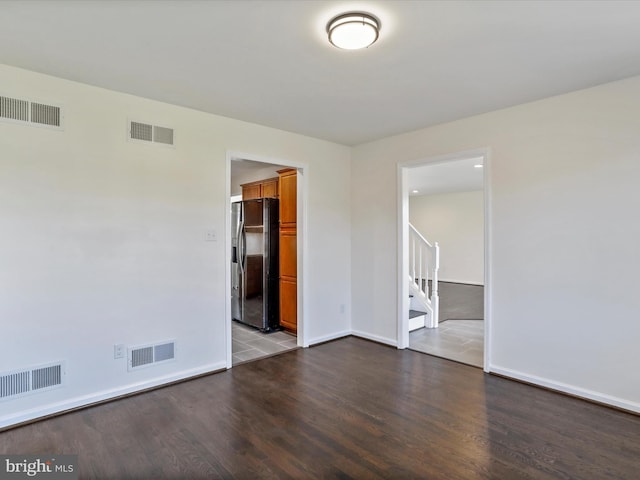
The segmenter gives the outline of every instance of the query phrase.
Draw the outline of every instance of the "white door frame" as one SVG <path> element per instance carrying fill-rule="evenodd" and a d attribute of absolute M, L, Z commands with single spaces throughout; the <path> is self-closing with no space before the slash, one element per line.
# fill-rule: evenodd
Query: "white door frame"
<path fill-rule="evenodd" d="M 232 369 L 231 286 L 231 160 L 242 159 L 277 165 L 286 168 L 297 168 L 297 174 L 297 322 L 297 345 L 305 348 L 309 346 L 305 325 L 305 287 L 308 283 L 306 279 L 307 249 L 307 181 L 309 166 L 303 163 L 286 160 L 270 158 L 258 155 L 227 150 L 226 155 L 225 226 L 225 330 L 226 356 L 226 367 Z"/>
<path fill-rule="evenodd" d="M 398 349 L 404 349 L 409 347 L 409 287 L 406 279 L 409 275 L 408 269 L 409 251 L 409 229 L 408 172 L 410 168 L 432 165 L 476 157 L 483 157 L 484 239 L 484 372 L 490 372 L 491 361 L 491 314 L 492 310 L 491 295 L 491 264 L 490 260 L 491 244 L 491 220 L 490 150 L 485 148 L 437 156 L 398 164 L 398 199 L 398 224 L 397 229 L 398 255 L 397 259 L 398 269 L 397 276 L 398 296 L 397 327 Z"/>

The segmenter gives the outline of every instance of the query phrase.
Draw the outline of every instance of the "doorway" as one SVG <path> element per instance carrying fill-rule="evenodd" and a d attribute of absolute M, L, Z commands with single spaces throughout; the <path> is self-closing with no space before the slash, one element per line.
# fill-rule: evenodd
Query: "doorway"
<path fill-rule="evenodd" d="M 489 364 L 490 317 L 488 256 L 489 252 L 488 210 L 489 198 L 487 186 L 489 159 L 487 150 L 477 150 L 399 165 L 399 211 L 398 293 L 399 297 L 398 324 L 398 346 L 487 369 Z M 415 247 L 412 237 L 416 231 L 430 243 L 438 243 L 440 261 L 435 284 L 432 276 L 420 282 L 428 283 L 427 296 L 431 295 L 429 306 L 438 305 L 436 311 L 420 308 L 420 298 L 411 298 L 415 291 L 410 264 Z M 420 323 L 415 317 L 420 314 L 420 310 L 425 310 L 427 321 Z"/>
<path fill-rule="evenodd" d="M 288 282 L 284 298 L 280 294 L 281 272 L 281 259 L 288 266 L 293 264 L 293 272 L 285 272 L 290 276 L 303 278 L 304 224 L 305 185 L 304 166 L 243 154 L 227 153 L 226 253 L 226 310 L 227 368 L 249 361 L 281 353 L 304 345 L 304 324 L 302 312 L 302 288 L 293 287 L 293 292 Z M 281 219 L 287 217 L 287 252 L 281 252 L 280 246 L 283 231 Z M 286 322 L 279 316 L 283 305 L 288 308 Z M 294 315 L 295 328 L 291 328 L 291 315 Z M 293 244 L 290 234 L 293 221 Z M 285 195 L 281 203 L 280 197 L 284 191 Z M 265 222 L 256 222 L 259 216 Z M 254 311 L 259 302 L 259 312 Z M 239 217 L 244 218 L 245 222 L 240 222 Z M 294 215 L 291 220 L 291 207 Z M 283 217 L 282 207 L 286 210 Z"/>

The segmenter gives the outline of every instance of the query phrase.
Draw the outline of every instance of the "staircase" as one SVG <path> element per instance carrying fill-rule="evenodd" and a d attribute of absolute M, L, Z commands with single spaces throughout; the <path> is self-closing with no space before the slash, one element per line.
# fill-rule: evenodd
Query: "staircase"
<path fill-rule="evenodd" d="M 431 244 L 417 231 L 413 225 L 409 224 L 409 283 L 410 299 L 409 332 L 423 327 L 432 328 L 438 328 L 438 312 L 439 308 L 438 287 L 439 249 L 438 243 Z"/>

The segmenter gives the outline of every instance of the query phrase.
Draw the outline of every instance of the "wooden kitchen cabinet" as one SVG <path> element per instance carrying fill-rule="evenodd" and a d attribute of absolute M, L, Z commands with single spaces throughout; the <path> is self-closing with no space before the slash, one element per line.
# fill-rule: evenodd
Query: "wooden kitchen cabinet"
<path fill-rule="evenodd" d="M 279 190 L 278 186 L 279 180 L 278 176 L 270 179 L 261 180 L 240 185 L 242 188 L 242 199 L 246 200 L 262 198 L 278 198 L 279 194 Z"/>
<path fill-rule="evenodd" d="M 290 228 L 295 231 L 297 219 L 297 173 L 295 169 L 287 169 L 283 170 L 279 170 L 280 177 L 279 181 L 280 199 L 280 226 L 285 229 Z"/>
<path fill-rule="evenodd" d="M 242 200 L 248 200 L 262 198 L 261 193 L 261 184 L 249 184 L 247 185 L 242 185 Z"/>
<path fill-rule="evenodd" d="M 293 333 L 297 333 L 297 173 L 296 169 L 278 170 L 279 178 L 278 186 L 279 194 L 279 202 L 280 224 L 279 228 L 280 258 L 280 325 L 286 330 Z"/>
<path fill-rule="evenodd" d="M 280 314 L 280 326 L 287 331 L 293 333 L 297 333 L 297 282 L 281 278 L 280 285 L 280 297 L 281 301 Z"/>
<path fill-rule="evenodd" d="M 277 178 L 270 179 L 264 180 L 261 186 L 262 190 L 262 198 L 279 198 L 279 193 L 278 191 L 279 179 Z"/>
<path fill-rule="evenodd" d="M 279 236 L 280 258 L 280 275 L 292 279 L 297 279 L 297 235 L 295 231 L 281 231 Z"/>

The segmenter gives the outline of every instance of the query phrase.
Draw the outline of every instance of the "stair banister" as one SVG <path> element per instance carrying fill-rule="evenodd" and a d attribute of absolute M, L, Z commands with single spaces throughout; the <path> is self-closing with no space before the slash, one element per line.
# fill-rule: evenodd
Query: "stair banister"
<path fill-rule="evenodd" d="M 431 244 L 414 226 L 409 223 L 410 242 L 410 263 L 409 267 L 410 275 L 410 281 L 413 285 L 414 290 L 417 290 L 425 306 L 429 311 L 429 328 L 438 328 L 438 311 L 439 307 L 438 288 L 439 246 L 437 242 Z M 430 278 L 432 283 L 430 290 L 429 285 Z"/>
<path fill-rule="evenodd" d="M 433 319 L 434 327 L 437 327 L 439 323 L 439 305 L 438 282 L 439 258 L 439 246 L 436 241 L 434 244 L 434 264 L 432 282 L 431 300 L 433 308 Z"/>

